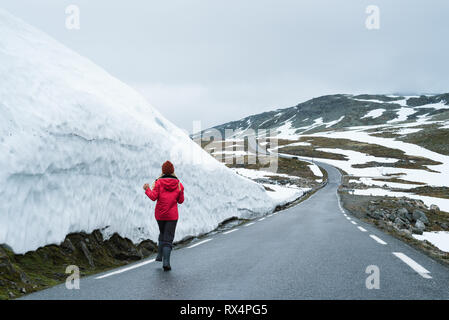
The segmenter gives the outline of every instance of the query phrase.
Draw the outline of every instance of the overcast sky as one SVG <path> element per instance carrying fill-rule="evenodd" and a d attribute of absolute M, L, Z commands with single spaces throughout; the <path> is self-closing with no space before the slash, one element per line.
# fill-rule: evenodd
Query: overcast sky
<path fill-rule="evenodd" d="M 326 0 L 168 0 L 94 0 L 0 0 L 0 6 L 49 34 L 72 49 L 89 58 L 113 75 L 142 92 L 153 105 L 171 121 L 188 131 L 192 131 L 192 121 L 201 120 L 204 128 L 260 112 L 291 106 L 317 96 L 334 93 L 430 93 L 449 92 L 448 36 L 449 32 L 449 0 L 420 1 L 408 0 Z M 67 15 L 64 10 L 72 3 L 80 8 L 80 30 L 67 30 L 65 23 Z M 368 5 L 377 5 L 380 10 L 380 29 L 368 30 L 365 25 L 368 15 L 365 11 Z"/>

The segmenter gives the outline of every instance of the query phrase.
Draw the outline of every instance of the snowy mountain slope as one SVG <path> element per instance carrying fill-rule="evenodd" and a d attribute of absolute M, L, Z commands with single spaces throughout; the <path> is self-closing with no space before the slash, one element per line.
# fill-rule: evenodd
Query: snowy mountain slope
<path fill-rule="evenodd" d="M 231 138 L 236 141 L 254 133 L 246 129 L 254 129 L 257 135 L 259 129 L 273 130 L 275 137 L 279 139 L 279 146 L 270 150 L 309 159 L 315 159 L 334 165 L 357 179 L 361 178 L 364 183 L 355 184 L 359 189 L 355 194 L 391 195 L 396 194 L 406 195 L 411 198 L 423 200 L 427 205 L 438 204 L 441 210 L 449 212 L 449 132 L 449 94 L 418 96 L 356 95 L 341 94 L 320 97 L 301 103 L 294 107 L 276 110 L 255 115 L 214 127 L 223 134 L 226 129 L 235 130 Z M 379 189 L 378 181 L 382 181 L 382 188 Z M 202 134 L 209 132 L 212 128 L 204 130 Z M 405 189 L 408 193 L 400 192 Z M 198 138 L 199 133 L 193 136 Z"/>
<path fill-rule="evenodd" d="M 292 137 L 296 135 L 328 130 L 359 126 L 380 125 L 397 125 L 403 121 L 418 122 L 430 121 L 434 118 L 443 115 L 442 123 L 449 124 L 449 94 L 445 94 L 430 96 L 402 96 L 337 94 L 319 97 L 299 104 L 293 107 L 271 111 L 249 116 L 242 119 L 213 127 L 224 135 L 226 128 L 239 132 L 249 129 L 277 129 L 282 138 Z M 206 133 L 211 129 L 207 129 L 202 132 Z"/>
<path fill-rule="evenodd" d="M 211 157 L 153 108 L 136 92 L 88 60 L 71 51 L 43 33 L 0 9 L 0 236 L 0 243 L 7 243 L 18 254 L 48 244 L 61 242 L 68 233 L 81 231 L 90 232 L 98 228 L 103 229 L 106 236 L 116 232 L 136 242 L 143 239 L 157 240 L 158 231 L 153 216 L 154 204 L 143 194 L 142 185 L 146 182 L 151 183 L 160 173 L 160 164 L 169 158 L 174 164 L 177 173 L 185 186 L 186 201 L 180 208 L 180 219 L 175 240 L 212 230 L 223 220 L 232 216 L 258 215 L 272 210 L 277 204 L 266 193 L 263 187 L 236 174 Z"/>

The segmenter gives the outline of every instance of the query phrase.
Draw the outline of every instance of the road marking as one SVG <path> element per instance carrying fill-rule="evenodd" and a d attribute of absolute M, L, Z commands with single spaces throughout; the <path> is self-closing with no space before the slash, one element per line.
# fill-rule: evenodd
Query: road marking
<path fill-rule="evenodd" d="M 345 212 L 341 205 L 340 200 L 338 193 L 338 189 L 336 190 L 336 194 L 338 205 L 339 207 L 341 212 L 344 213 L 345 213 Z"/>
<path fill-rule="evenodd" d="M 186 248 L 192 248 L 204 243 L 205 243 L 212 240 L 213 239 L 208 239 L 201 241 L 192 245 Z"/>
<path fill-rule="evenodd" d="M 271 214 L 266 217 L 270 217 L 274 214 Z"/>
<path fill-rule="evenodd" d="M 387 243 L 378 237 L 374 235 L 371 235 L 369 236 L 377 242 L 383 245 L 387 245 Z"/>
<path fill-rule="evenodd" d="M 350 217 L 346 217 L 346 219 L 351 220 L 351 218 Z"/>
<path fill-rule="evenodd" d="M 345 217 L 347 217 L 347 214 L 344 214 Z"/>
<path fill-rule="evenodd" d="M 258 219 L 258 221 L 262 221 L 266 218 L 264 217 L 265 218 Z"/>
<path fill-rule="evenodd" d="M 224 234 L 228 234 L 238 230 L 239 229 L 234 229 L 230 230 L 222 233 Z"/>
<path fill-rule="evenodd" d="M 118 274 L 134 269 L 138 268 L 147 264 L 151 263 L 155 261 L 155 259 L 150 259 L 152 260 L 145 261 L 134 265 L 129 267 L 125 268 L 100 276 L 99 276 L 94 279 L 102 279 L 113 275 Z"/>
<path fill-rule="evenodd" d="M 367 232 L 367 230 L 360 226 L 358 226 L 358 229 L 363 232 Z"/>
<path fill-rule="evenodd" d="M 354 221 L 351 221 L 352 224 L 356 225 L 358 224 Z"/>
<path fill-rule="evenodd" d="M 248 223 L 245 225 L 246 227 L 252 225 L 256 223 L 254 222 L 250 222 L 252 223 Z"/>
<path fill-rule="evenodd" d="M 278 213 L 279 212 L 274 212 L 273 215 L 277 215 Z"/>
<path fill-rule="evenodd" d="M 406 255 L 400 252 L 393 252 L 393 254 L 405 263 L 410 267 L 416 272 L 424 278 L 428 279 L 432 279 L 432 278 L 429 274 L 430 272 L 422 266 Z"/>

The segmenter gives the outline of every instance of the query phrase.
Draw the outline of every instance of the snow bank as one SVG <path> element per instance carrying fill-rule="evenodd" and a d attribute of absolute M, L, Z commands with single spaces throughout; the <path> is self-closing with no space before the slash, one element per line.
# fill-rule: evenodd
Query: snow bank
<path fill-rule="evenodd" d="M 236 174 L 214 159 L 189 139 L 187 135 L 168 121 L 134 90 L 110 75 L 87 59 L 80 56 L 41 32 L 0 9 L 0 210 L 0 243 L 8 243 L 18 254 L 52 243 L 60 243 L 68 233 L 81 231 L 90 232 L 98 228 L 105 228 L 105 236 L 118 232 L 136 242 L 148 238 L 156 240 L 158 232 L 153 216 L 154 204 L 143 194 L 142 185 L 160 175 L 160 164 L 169 158 L 174 164 L 177 173 L 185 186 L 185 203 L 180 206 L 180 218 L 175 241 L 189 235 L 195 235 L 212 230 L 223 220 L 232 216 L 244 217 L 266 213 L 272 210 L 278 202 L 268 196 L 263 187 Z"/>
<path fill-rule="evenodd" d="M 262 184 L 265 186 L 273 190 L 274 191 L 267 191 L 267 194 L 275 201 L 281 205 L 286 204 L 295 200 L 302 196 L 306 191 L 310 190 L 310 188 L 301 188 L 294 186 L 284 186 L 272 184 Z"/>
<path fill-rule="evenodd" d="M 449 252 L 449 232 L 445 231 L 440 231 L 436 232 L 424 232 L 423 235 L 418 235 L 414 234 L 413 237 L 420 241 L 426 240 L 428 241 L 441 250 L 447 252 Z"/>

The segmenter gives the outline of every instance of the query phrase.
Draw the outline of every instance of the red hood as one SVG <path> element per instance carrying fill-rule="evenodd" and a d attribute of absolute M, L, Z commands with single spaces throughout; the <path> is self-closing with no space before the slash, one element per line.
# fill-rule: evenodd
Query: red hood
<path fill-rule="evenodd" d="M 158 180 L 162 188 L 168 191 L 173 191 L 178 187 L 179 181 L 179 180 L 172 178 L 162 178 Z"/>

